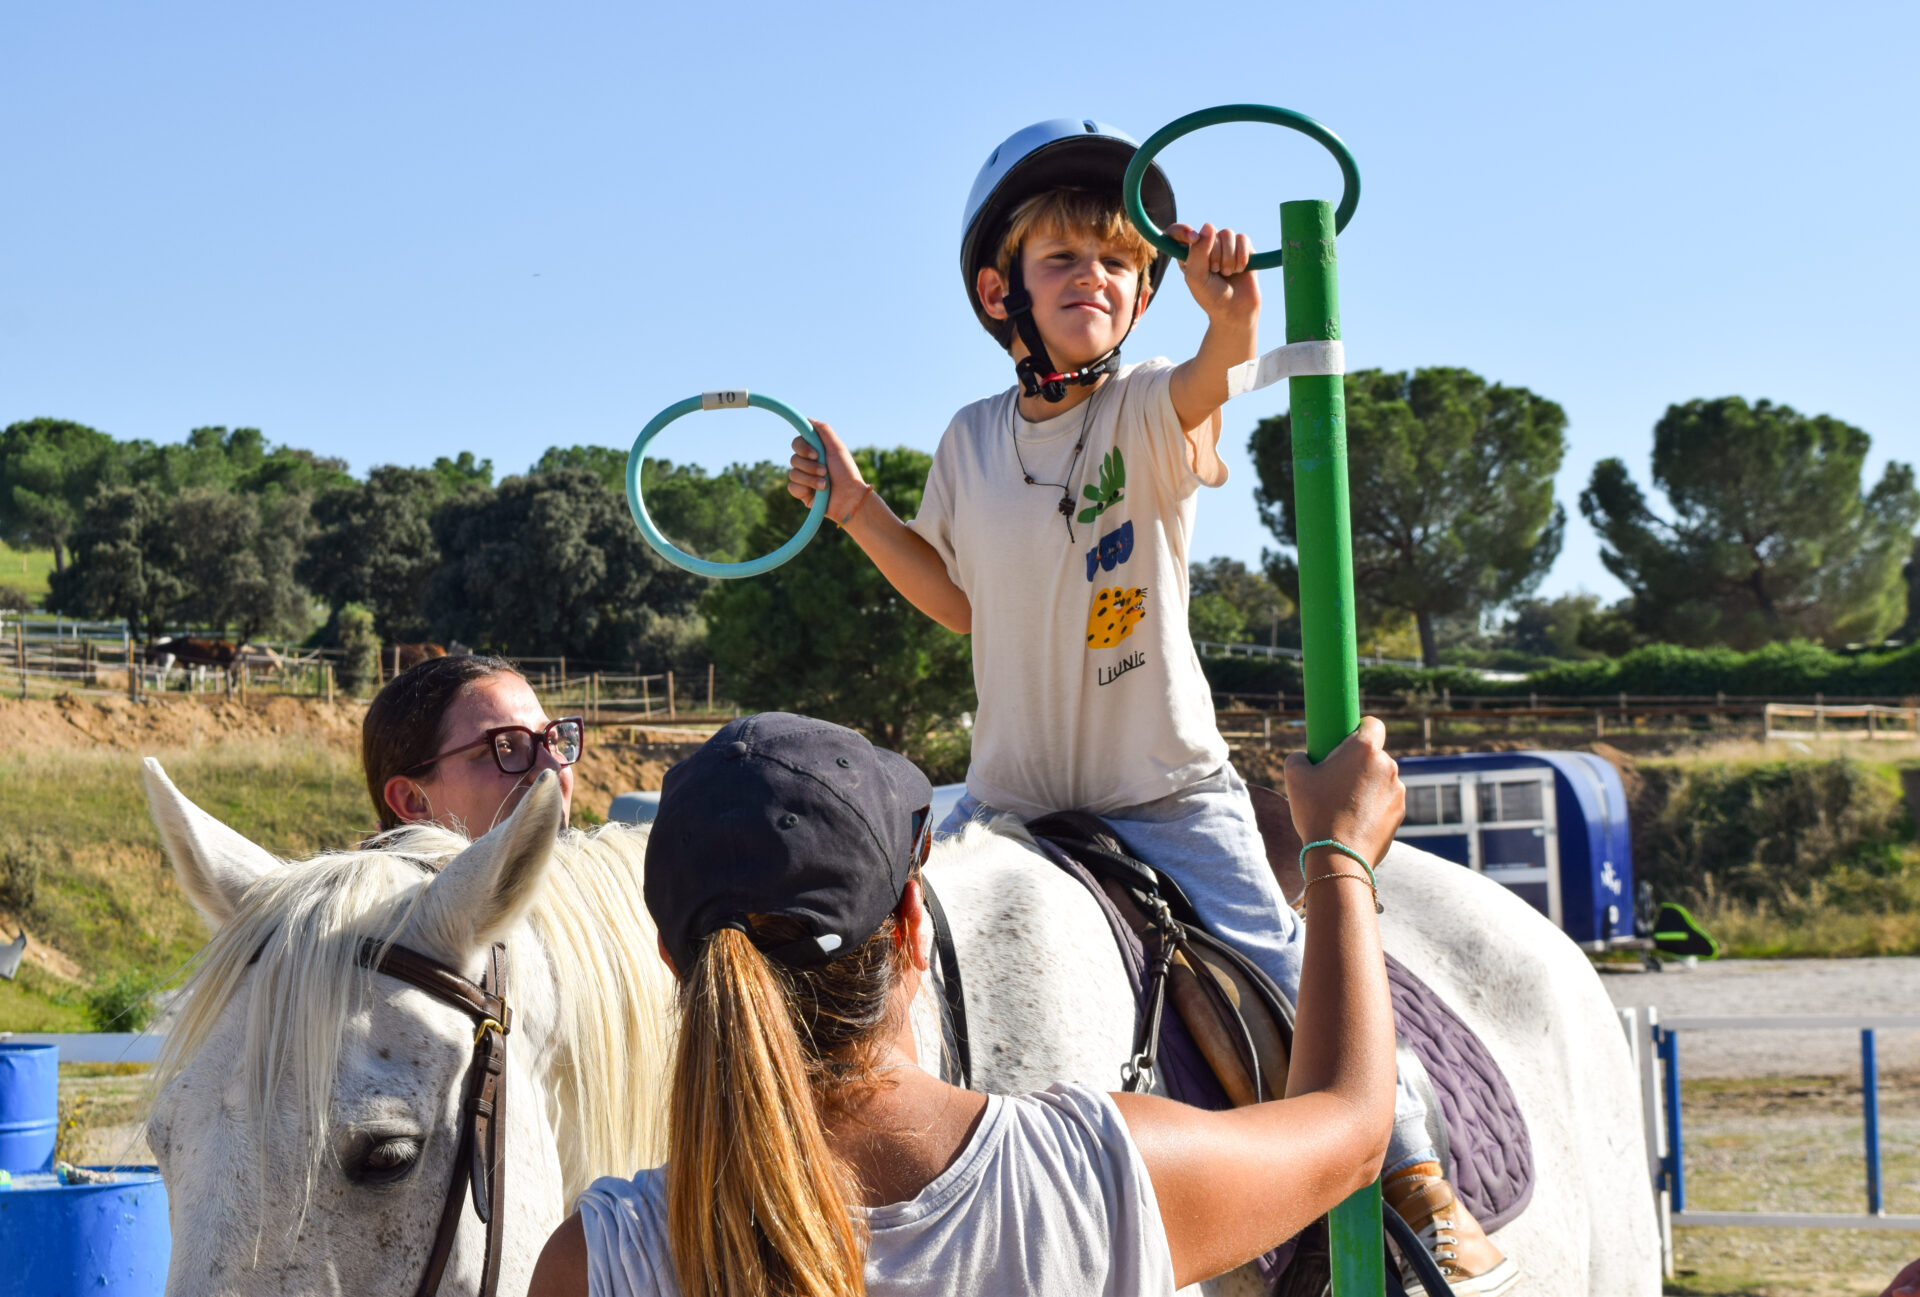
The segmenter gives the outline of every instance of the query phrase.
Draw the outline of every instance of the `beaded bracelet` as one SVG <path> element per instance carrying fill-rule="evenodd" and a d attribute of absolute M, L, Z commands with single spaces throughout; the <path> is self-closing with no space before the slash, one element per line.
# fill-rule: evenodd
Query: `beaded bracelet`
<path fill-rule="evenodd" d="M 1371 863 L 1358 851 L 1336 840 L 1328 839 L 1309 843 L 1303 846 L 1300 852 L 1298 864 L 1302 878 L 1306 877 L 1305 863 L 1307 852 L 1322 847 L 1329 847 L 1345 855 L 1359 863 L 1366 872 L 1368 881 L 1377 888 L 1377 880 Z"/>
<path fill-rule="evenodd" d="M 875 489 L 873 485 L 868 483 L 865 491 L 843 518 L 835 520 L 836 526 L 844 529 L 851 521 L 853 517 L 867 501 L 869 497 L 873 494 Z"/>

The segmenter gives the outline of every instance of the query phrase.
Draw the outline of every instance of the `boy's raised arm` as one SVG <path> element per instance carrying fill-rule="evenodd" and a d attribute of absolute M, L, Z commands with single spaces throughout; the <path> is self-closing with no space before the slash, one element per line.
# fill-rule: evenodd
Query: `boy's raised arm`
<path fill-rule="evenodd" d="M 819 420 L 811 420 L 827 451 L 825 464 L 805 439 L 795 438 L 789 474 L 789 493 L 810 506 L 815 492 L 831 480 L 832 516 L 863 549 L 890 583 L 915 607 L 949 630 L 966 635 L 971 629 L 971 605 L 966 595 L 950 578 L 944 561 L 935 549 L 894 514 L 884 500 L 865 483 L 850 451 L 828 424 Z"/>
<path fill-rule="evenodd" d="M 1209 319 L 1209 327 L 1195 356 L 1175 368 L 1168 385 L 1175 413 L 1191 444 L 1193 468 L 1205 480 L 1213 479 L 1220 425 L 1216 415 L 1228 398 L 1227 370 L 1256 357 L 1260 300 L 1257 276 L 1245 270 L 1253 252 L 1248 236 L 1207 224 L 1197 231 L 1181 223 L 1169 227 L 1168 234 L 1188 245 L 1188 255 L 1180 265 L 1190 291 Z"/>

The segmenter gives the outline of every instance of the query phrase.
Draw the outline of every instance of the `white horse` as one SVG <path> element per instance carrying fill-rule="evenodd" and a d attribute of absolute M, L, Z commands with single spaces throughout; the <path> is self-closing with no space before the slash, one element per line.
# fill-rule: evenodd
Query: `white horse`
<path fill-rule="evenodd" d="M 373 849 L 285 865 L 191 805 L 150 762 L 147 786 L 156 821 L 184 891 L 215 928 L 157 1076 L 151 1138 L 169 1188 L 174 1246 L 169 1295 L 349 1293 L 354 1297 L 406 1297 L 415 1290 L 453 1170 L 458 1089 L 472 1046 L 472 1021 L 409 987 L 359 970 L 360 942 L 394 940 L 477 976 L 488 944 L 504 937 L 512 964 L 502 1294 L 519 1297 L 543 1241 L 594 1175 L 626 1175 L 656 1161 L 672 992 L 639 897 L 645 829 L 558 834 L 558 794 L 543 780 L 507 822 L 474 844 L 436 830 L 412 830 Z M 1651 1297 L 1660 1290 L 1658 1240 L 1641 1139 L 1636 1082 L 1617 1020 L 1588 963 L 1563 935 L 1505 889 L 1428 854 L 1396 845 L 1381 872 L 1387 947 L 1452 1005 L 1501 1063 L 1528 1118 L 1536 1167 L 1533 1202 L 1496 1240 L 1523 1268 L 1520 1293 Z M 975 827 L 937 846 L 926 870 L 951 919 L 966 991 L 975 1085 L 1007 1094 L 1070 1079 L 1114 1088 L 1131 1044 L 1136 1005 L 1105 920 L 1081 886 L 1043 859 L 1021 830 Z M 468 1207 L 440 1292 L 471 1293 L 478 1287 L 482 1228 Z M 915 1012 L 922 1059 L 938 1053 L 937 1009 L 929 991 Z M 1207 1286 L 1216 1293 L 1258 1291 L 1250 1270 Z"/>

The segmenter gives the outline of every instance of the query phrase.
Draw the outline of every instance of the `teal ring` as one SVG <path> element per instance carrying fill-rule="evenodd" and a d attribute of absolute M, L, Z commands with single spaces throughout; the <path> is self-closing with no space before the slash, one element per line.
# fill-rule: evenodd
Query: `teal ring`
<path fill-rule="evenodd" d="M 1141 184 L 1154 157 L 1174 140 L 1204 127 L 1233 122 L 1256 122 L 1282 126 L 1304 133 L 1326 147 L 1335 157 L 1343 177 L 1343 193 L 1335 214 L 1335 232 L 1343 231 L 1357 208 L 1361 185 L 1357 165 L 1342 139 L 1314 119 L 1288 109 L 1261 105 L 1242 104 L 1220 106 L 1187 114 L 1157 131 L 1136 151 L 1125 173 L 1122 186 L 1123 203 L 1130 220 L 1155 248 L 1176 260 L 1184 261 L 1188 248 L 1158 228 L 1147 213 L 1141 194 Z M 1282 250 L 1275 249 L 1253 254 L 1247 269 L 1262 270 L 1282 265 Z"/>
<path fill-rule="evenodd" d="M 690 555 L 677 547 L 661 533 L 647 512 L 640 488 L 640 470 L 648 444 L 673 421 L 704 408 L 702 396 L 694 396 L 666 407 L 647 424 L 633 443 L 626 471 L 627 502 L 637 526 L 650 546 L 668 561 L 685 570 L 708 578 L 731 579 L 760 575 L 790 561 L 814 537 L 827 513 L 829 489 L 817 490 L 806 518 L 788 541 L 769 554 L 738 562 L 719 562 Z M 818 434 L 806 418 L 785 403 L 757 392 L 711 394 L 723 396 L 744 396 L 744 402 L 733 402 L 712 408 L 759 408 L 775 413 L 791 424 L 825 461 L 825 449 Z"/>

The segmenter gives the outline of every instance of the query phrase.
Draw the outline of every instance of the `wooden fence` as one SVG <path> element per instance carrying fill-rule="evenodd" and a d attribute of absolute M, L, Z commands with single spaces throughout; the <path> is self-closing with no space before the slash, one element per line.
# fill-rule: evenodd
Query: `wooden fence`
<path fill-rule="evenodd" d="M 1920 741 L 1920 699 L 1883 697 L 1851 698 L 1709 695 L 1513 696 L 1461 696 L 1443 690 L 1438 698 L 1411 701 L 1400 695 L 1372 695 L 1362 698 L 1362 709 L 1392 724 L 1417 726 L 1424 746 L 1445 740 L 1450 730 L 1458 742 L 1497 733 L 1576 730 L 1594 739 L 1645 731 L 1704 730 L 1764 739 L 1874 739 Z M 1296 741 L 1287 734 L 1304 724 L 1304 703 L 1298 694 L 1215 692 L 1219 728 L 1228 740 L 1286 747 Z M 1776 718 L 1813 718 L 1813 729 L 1790 729 L 1774 724 Z"/>

